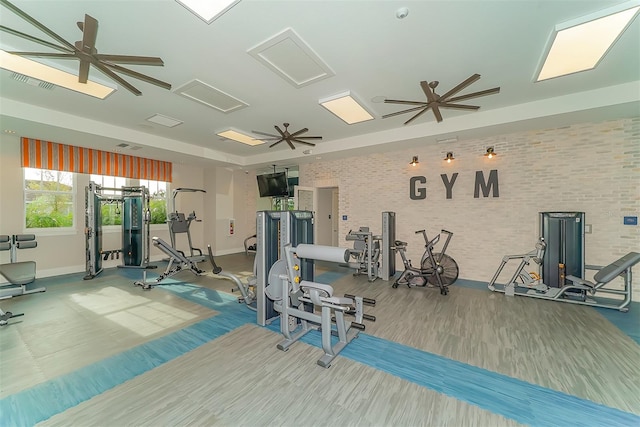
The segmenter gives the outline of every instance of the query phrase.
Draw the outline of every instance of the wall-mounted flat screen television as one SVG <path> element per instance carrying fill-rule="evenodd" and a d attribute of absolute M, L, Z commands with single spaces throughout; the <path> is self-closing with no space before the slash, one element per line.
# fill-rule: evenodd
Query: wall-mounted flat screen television
<path fill-rule="evenodd" d="M 287 177 L 285 172 L 277 172 L 275 173 L 265 174 L 257 176 L 257 180 L 260 197 L 286 197 L 289 193 Z"/>

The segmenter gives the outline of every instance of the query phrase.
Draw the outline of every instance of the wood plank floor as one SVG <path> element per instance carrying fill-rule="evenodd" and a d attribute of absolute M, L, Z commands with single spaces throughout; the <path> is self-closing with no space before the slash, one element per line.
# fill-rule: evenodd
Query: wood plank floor
<path fill-rule="evenodd" d="M 254 324 L 255 315 L 228 293 L 233 283 L 212 275 L 196 277 L 185 271 L 174 277 L 179 283 L 145 292 L 132 284 L 137 271 L 108 270 L 92 281 L 82 281 L 80 274 L 39 281 L 48 287 L 47 292 L 0 301 L 2 309 L 26 313 L 0 330 L 0 425 L 267 425 L 374 425 L 385 426 L 444 425 L 459 426 L 562 425 L 565 419 L 584 425 L 601 425 L 597 420 L 608 419 L 607 425 L 638 425 L 640 421 L 640 346 L 592 308 L 528 298 L 510 298 L 483 290 L 452 286 L 449 295 L 442 297 L 436 289 L 392 287 L 381 279 L 369 284 L 364 276 L 353 277 L 349 271 L 338 269 L 328 274 L 336 291 L 376 298 L 377 305 L 366 310 L 377 317 L 377 322 L 368 322 L 366 331 L 346 348 L 328 370 L 315 365 L 321 354 L 318 335 L 310 335 L 284 353 L 275 348 L 281 338 L 275 325 L 265 328 Z M 241 276 L 250 274 L 253 257 L 239 254 L 219 257 L 220 266 Z M 325 271 L 319 267 L 316 275 L 319 281 Z"/>

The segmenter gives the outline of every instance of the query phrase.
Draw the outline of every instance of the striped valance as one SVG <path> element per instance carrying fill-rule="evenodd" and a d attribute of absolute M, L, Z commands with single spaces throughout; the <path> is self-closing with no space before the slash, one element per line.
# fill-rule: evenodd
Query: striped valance
<path fill-rule="evenodd" d="M 91 174 L 123 177 L 137 179 L 143 179 L 172 182 L 172 163 L 92 149 L 73 146 L 23 137 L 21 147 L 22 166 L 26 167 Z"/>

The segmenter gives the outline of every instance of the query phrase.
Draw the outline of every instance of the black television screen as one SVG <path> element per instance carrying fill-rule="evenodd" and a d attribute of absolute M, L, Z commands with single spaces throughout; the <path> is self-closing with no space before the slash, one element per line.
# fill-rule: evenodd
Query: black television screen
<path fill-rule="evenodd" d="M 277 172 L 269 174 L 259 175 L 258 174 L 257 179 L 260 197 L 284 197 L 288 196 L 288 184 L 286 174 L 285 172 Z"/>

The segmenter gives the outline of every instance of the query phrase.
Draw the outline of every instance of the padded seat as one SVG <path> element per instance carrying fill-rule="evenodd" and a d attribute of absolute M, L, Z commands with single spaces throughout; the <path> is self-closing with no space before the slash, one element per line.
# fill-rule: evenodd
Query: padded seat
<path fill-rule="evenodd" d="M 607 283 L 614 279 L 628 268 L 631 267 L 640 261 L 640 253 L 635 252 L 631 252 L 598 271 L 594 276 L 594 280 L 598 283 Z"/>
<path fill-rule="evenodd" d="M 0 265 L 0 274 L 6 278 L 12 285 L 25 285 L 34 281 L 36 274 L 36 262 L 32 261 L 25 261 L 23 262 L 9 263 Z"/>

